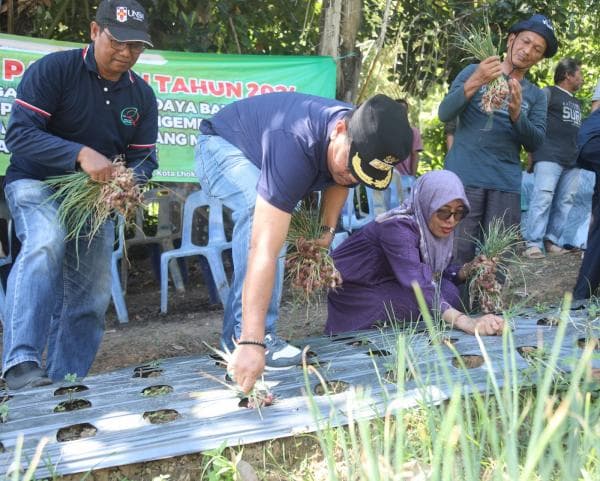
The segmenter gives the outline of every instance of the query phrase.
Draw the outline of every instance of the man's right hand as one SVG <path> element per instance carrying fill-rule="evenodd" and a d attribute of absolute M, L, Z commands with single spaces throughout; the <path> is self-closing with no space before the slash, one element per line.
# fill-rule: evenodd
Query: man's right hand
<path fill-rule="evenodd" d="M 80 151 L 77 157 L 77 161 L 81 166 L 82 170 L 88 174 L 93 180 L 100 182 L 106 182 L 112 179 L 113 164 L 109 159 L 95 150 L 88 147 L 83 147 Z"/>
<path fill-rule="evenodd" d="M 480 87 L 489 83 L 496 78 L 498 78 L 502 73 L 502 65 L 499 56 L 492 56 L 480 62 L 474 72 L 467 80 L 464 85 L 464 89 L 465 97 L 468 99 L 472 98 L 474 94 L 478 91 Z"/>
<path fill-rule="evenodd" d="M 254 386 L 256 381 L 263 373 L 265 366 L 265 349 L 261 346 L 247 344 L 249 345 L 237 345 L 233 353 L 232 358 L 228 366 L 228 370 L 232 375 L 233 379 L 246 394 L 250 392 Z"/>

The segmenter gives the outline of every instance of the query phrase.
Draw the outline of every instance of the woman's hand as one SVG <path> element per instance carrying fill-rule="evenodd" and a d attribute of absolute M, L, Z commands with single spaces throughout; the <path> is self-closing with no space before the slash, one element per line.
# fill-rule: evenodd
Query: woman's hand
<path fill-rule="evenodd" d="M 477 332 L 481 335 L 487 336 L 496 335 L 501 335 L 504 328 L 505 322 L 502 317 L 492 314 L 486 314 L 477 318 L 472 318 L 463 313 L 456 321 L 455 326 L 469 334 L 473 335 Z"/>

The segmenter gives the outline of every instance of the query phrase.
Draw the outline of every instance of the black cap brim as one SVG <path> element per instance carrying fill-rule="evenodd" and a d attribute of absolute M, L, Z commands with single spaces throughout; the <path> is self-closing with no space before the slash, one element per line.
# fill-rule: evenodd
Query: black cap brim
<path fill-rule="evenodd" d="M 349 167 L 351 172 L 358 182 L 376 190 L 385 190 L 391 182 L 393 175 L 393 166 L 390 165 L 390 169 L 386 171 L 374 168 L 367 163 L 362 161 L 354 143 L 352 143 L 349 154 Z"/>
<path fill-rule="evenodd" d="M 142 42 L 150 47 L 153 47 L 149 34 L 146 32 L 113 24 L 113 25 L 108 26 L 110 33 L 117 41 L 122 42 Z"/>

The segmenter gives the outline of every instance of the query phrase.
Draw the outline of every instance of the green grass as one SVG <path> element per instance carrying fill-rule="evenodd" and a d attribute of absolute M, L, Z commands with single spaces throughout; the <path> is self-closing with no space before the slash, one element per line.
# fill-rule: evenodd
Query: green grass
<path fill-rule="evenodd" d="M 487 371 L 487 387 L 481 391 L 474 388 L 467 375 L 459 382 L 448 373 L 447 360 L 439 345 L 431 345 L 438 357 L 437 374 L 441 374 L 449 399 L 440 403 L 427 402 L 427 397 L 436 393 L 415 377 L 416 388 L 424 401 L 417 409 L 404 408 L 407 387 L 403 377 L 399 375 L 396 394 L 389 399 L 383 415 L 376 419 L 354 418 L 350 413 L 348 427 L 328 427 L 326 423 L 318 434 L 321 448 L 328 462 L 328 480 L 389 480 L 408 479 L 484 481 L 563 481 L 600 479 L 600 431 L 596 428 L 600 422 L 600 402 L 595 400 L 590 375 L 591 346 L 585 349 L 579 360 L 572 360 L 571 373 L 563 373 L 559 383 L 557 377 L 560 349 L 568 322 L 568 301 L 563 306 L 555 343 L 544 347 L 531 364 L 533 384 L 528 384 L 518 374 L 516 353 L 511 331 L 507 330 L 503 338 L 503 366 L 494 366 L 482 341 L 478 338 Z M 374 403 L 367 393 L 357 389 L 350 396 L 349 411 L 364 412 L 364 404 Z M 405 352 L 396 355 L 399 370 L 408 362 L 416 363 L 405 340 L 399 339 L 397 347 Z M 436 329 L 430 315 L 424 314 L 430 329 Z M 423 473 L 423 478 L 410 478 L 410 474 Z M 422 311 L 427 312 L 421 295 Z M 332 413 L 331 426 L 337 414 Z"/>

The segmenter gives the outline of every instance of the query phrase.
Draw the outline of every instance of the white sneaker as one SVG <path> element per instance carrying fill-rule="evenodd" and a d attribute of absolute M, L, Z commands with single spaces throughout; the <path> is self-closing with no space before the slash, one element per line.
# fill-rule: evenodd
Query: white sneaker
<path fill-rule="evenodd" d="M 273 368 L 284 369 L 293 367 L 302 364 L 302 351 L 298 348 L 288 343 L 274 334 L 270 333 L 265 336 L 264 342 L 267 348 L 265 356 L 266 364 L 269 368 Z"/>

